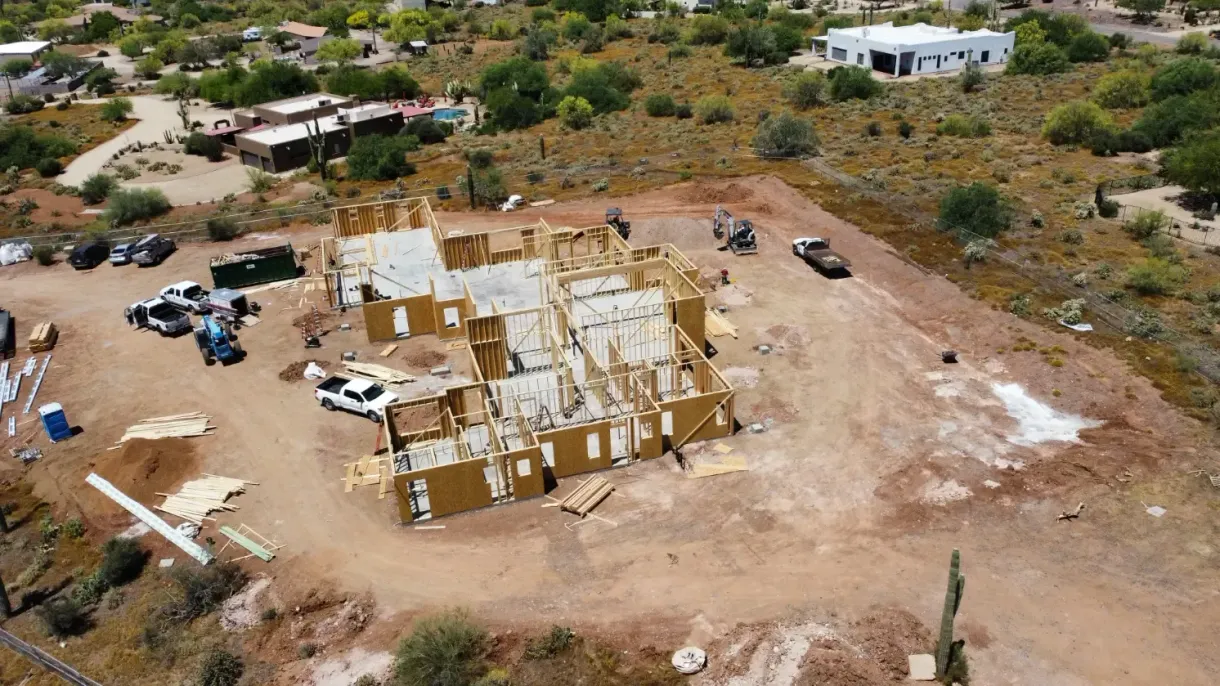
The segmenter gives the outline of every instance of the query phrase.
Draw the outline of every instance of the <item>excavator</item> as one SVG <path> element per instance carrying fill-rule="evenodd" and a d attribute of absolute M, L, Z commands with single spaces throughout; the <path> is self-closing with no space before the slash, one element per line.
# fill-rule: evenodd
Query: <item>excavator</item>
<path fill-rule="evenodd" d="M 717 205 L 713 221 L 713 234 L 716 239 L 723 239 L 727 242 L 723 249 L 730 249 L 736 256 L 748 255 L 758 253 L 755 232 L 750 219 L 735 220 L 732 214 L 719 205 Z"/>

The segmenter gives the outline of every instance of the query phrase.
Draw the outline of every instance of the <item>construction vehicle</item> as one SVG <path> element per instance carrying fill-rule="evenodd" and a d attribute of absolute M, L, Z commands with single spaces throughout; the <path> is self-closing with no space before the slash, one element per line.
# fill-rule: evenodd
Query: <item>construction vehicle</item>
<path fill-rule="evenodd" d="M 852 264 L 847 259 L 830 249 L 830 239 L 812 237 L 794 239 L 792 247 L 793 254 L 803 258 L 808 263 L 828 275 L 837 275 L 845 272 Z"/>
<path fill-rule="evenodd" d="M 732 214 L 717 205 L 713 221 L 713 233 L 715 238 L 726 240 L 726 245 L 720 249 L 729 249 L 737 256 L 757 254 L 757 247 L 755 232 L 750 219 L 735 220 Z"/>
<path fill-rule="evenodd" d="M 228 325 L 223 325 L 215 320 L 211 315 L 204 315 L 201 320 L 201 325 L 193 330 L 196 344 L 206 364 L 210 365 L 219 359 L 223 364 L 237 361 L 244 357 L 244 353 Z"/>
<path fill-rule="evenodd" d="M 619 236 L 625 240 L 629 239 L 630 233 L 630 222 L 626 221 L 620 208 L 607 208 L 605 216 L 605 223 L 615 229 Z"/>

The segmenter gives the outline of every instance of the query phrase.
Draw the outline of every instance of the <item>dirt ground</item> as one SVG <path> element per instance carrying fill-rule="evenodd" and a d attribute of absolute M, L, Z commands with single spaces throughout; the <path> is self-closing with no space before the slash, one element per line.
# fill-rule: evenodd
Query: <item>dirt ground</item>
<path fill-rule="evenodd" d="M 733 180 L 741 200 L 719 187 L 679 186 L 632 197 L 559 204 L 513 215 L 437 213 L 443 226 L 477 228 L 521 225 L 540 215 L 554 226 L 595 224 L 610 204 L 625 208 L 636 246 L 672 241 L 709 275 L 727 267 L 734 284 L 708 298 L 725 304 L 741 338 L 715 338 L 715 364 L 739 380 L 737 420 L 767 427 L 722 441 L 751 466 L 748 472 L 688 481 L 670 457 L 606 473 L 620 490 L 597 509 L 602 518 L 568 530 L 563 514 L 531 500 L 445 518 L 431 531 L 396 526 L 391 500 L 377 501 L 375 488 L 343 493 L 342 465 L 374 447 L 378 428 L 358 416 L 322 411 L 307 384 L 279 380 L 287 363 L 308 359 L 338 361 L 343 350 L 404 370 L 425 351 L 445 352 L 434 336 L 406 340 L 388 361 L 365 338 L 359 313 L 340 313 L 321 350 L 306 350 L 289 322 L 323 294 L 299 289 L 259 293 L 263 323 L 239 333 L 249 358 L 232 366 L 203 367 L 189 337 L 170 339 L 126 328 L 121 308 L 180 278 L 206 282 L 210 246 L 188 246 L 154 269 L 100 267 L 90 272 L 26 264 L 0 269 L 0 294 L 17 319 L 18 341 L 40 320 L 53 319 L 63 332 L 38 400 L 60 402 L 83 434 L 51 447 L 30 422 L 19 429 L 47 453 L 26 472 L 37 494 L 98 523 L 116 511 L 82 495 L 84 468 L 139 418 L 199 410 L 214 416 L 215 436 L 189 439 L 201 471 L 259 481 L 219 523 L 243 523 L 286 545 L 270 568 L 280 576 L 324 582 L 338 592 L 369 594 L 389 624 L 428 610 L 460 605 L 494 626 L 530 631 L 554 623 L 669 650 L 690 644 L 708 647 L 713 665 L 697 684 L 881 683 L 898 676 L 906 651 L 926 650 L 940 615 L 950 551 L 959 547 L 969 581 L 958 622 L 976 684 L 1212 684 L 1220 667 L 1213 645 L 1220 622 L 1214 490 L 1189 471 L 1217 465 L 1206 429 L 1173 410 L 1147 381 L 1128 372 L 1113 355 L 973 301 L 944 279 L 912 267 L 885 245 L 826 213 L 775 179 L 752 177 Z M 717 251 L 709 226 L 715 202 L 756 223 L 762 248 L 756 257 Z M 790 254 L 793 237 L 827 235 L 854 266 L 851 278 L 827 279 Z M 469 372 L 461 350 L 447 355 L 457 377 Z M 1058 523 L 1056 514 L 1087 503 L 1080 520 Z M 702 460 L 710 446 L 687 446 L 684 456 Z M 939 352 L 957 349 L 961 363 L 943 365 Z M 423 376 L 405 397 L 437 387 Z M 13 478 L 21 467 L 0 462 L 0 478 Z M 1169 510 L 1159 519 L 1144 511 L 1153 504 Z M 823 681 L 828 670 L 857 680 Z"/>

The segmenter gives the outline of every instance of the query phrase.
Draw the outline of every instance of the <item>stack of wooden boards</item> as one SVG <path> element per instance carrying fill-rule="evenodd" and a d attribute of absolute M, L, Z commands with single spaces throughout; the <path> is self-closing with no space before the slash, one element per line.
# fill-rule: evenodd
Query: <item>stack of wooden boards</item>
<path fill-rule="evenodd" d="M 176 437 L 194 437 L 208 435 L 217 428 L 209 424 L 211 417 L 200 412 L 194 412 L 175 415 L 144 419 L 135 425 L 128 428 L 118 443 L 121 444 L 134 438 L 153 439 Z"/>
<path fill-rule="evenodd" d="M 712 463 L 693 464 L 686 477 L 693 479 L 749 470 L 744 457 L 725 455 L 719 464 Z"/>
<path fill-rule="evenodd" d="M 184 484 L 176 494 L 157 493 L 167 499 L 157 509 L 202 526 L 203 520 L 214 511 L 235 511 L 239 508 L 226 502 L 230 497 L 244 492 L 247 484 L 257 484 L 237 479 L 206 474 L 203 479 L 190 481 Z"/>
<path fill-rule="evenodd" d="M 352 377 L 389 385 L 398 385 L 415 381 L 415 376 L 380 365 L 354 362 L 344 362 L 344 376 Z"/>
<path fill-rule="evenodd" d="M 57 341 L 58 334 L 58 330 L 56 326 L 53 322 L 43 322 L 36 325 L 30 336 L 28 346 L 29 351 L 33 353 L 45 352 L 53 349 Z"/>
<path fill-rule="evenodd" d="M 738 327 L 733 324 L 717 311 L 713 309 L 707 309 L 705 315 L 705 329 L 707 333 L 715 337 L 729 335 L 736 339 L 738 335 L 737 331 Z"/>
<path fill-rule="evenodd" d="M 357 462 L 346 464 L 345 487 L 345 492 L 351 492 L 356 486 L 379 485 L 378 499 L 384 499 L 393 481 L 390 458 L 375 458 L 370 455 L 365 455 Z"/>
<path fill-rule="evenodd" d="M 592 476 L 560 502 L 560 509 L 576 514 L 583 518 L 615 490 L 615 486 L 600 476 Z"/>

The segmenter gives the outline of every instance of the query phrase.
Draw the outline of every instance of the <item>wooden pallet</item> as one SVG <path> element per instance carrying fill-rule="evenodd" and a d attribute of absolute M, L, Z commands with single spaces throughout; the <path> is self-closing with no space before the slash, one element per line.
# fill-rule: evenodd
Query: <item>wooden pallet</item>
<path fill-rule="evenodd" d="M 615 486 L 600 476 L 593 476 L 558 503 L 560 508 L 565 511 L 573 513 L 583 518 L 615 490 Z"/>
<path fill-rule="evenodd" d="M 28 346 L 30 352 L 35 353 L 44 352 L 53 349 L 57 341 L 59 331 L 53 322 L 43 322 L 36 325 L 30 336 Z"/>

